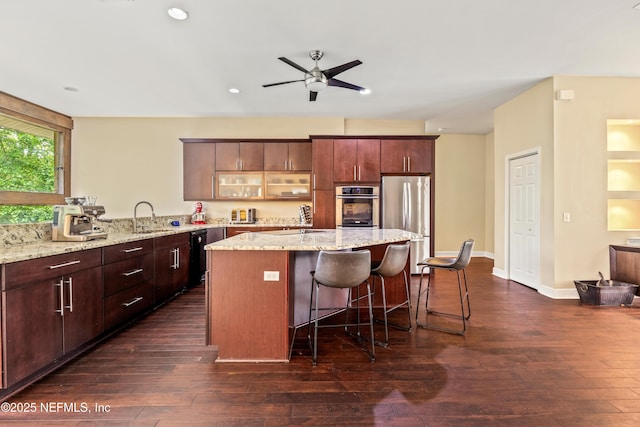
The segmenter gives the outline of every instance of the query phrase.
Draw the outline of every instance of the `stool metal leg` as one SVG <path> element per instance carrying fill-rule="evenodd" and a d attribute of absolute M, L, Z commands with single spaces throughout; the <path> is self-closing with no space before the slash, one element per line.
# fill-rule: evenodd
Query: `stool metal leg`
<path fill-rule="evenodd" d="M 359 288 L 358 291 L 358 296 L 355 300 L 356 304 L 356 323 L 349 323 L 349 312 L 353 310 L 348 305 L 353 301 L 351 293 L 352 287 L 349 291 L 347 299 L 347 306 L 345 309 L 345 323 L 341 325 L 318 325 L 320 319 L 319 312 L 319 295 L 320 283 L 316 280 L 312 280 L 312 289 L 310 303 L 308 330 L 307 336 L 312 352 L 312 362 L 315 367 L 317 364 L 317 337 L 319 328 L 327 328 L 343 326 L 346 333 L 350 336 L 355 337 L 358 342 L 371 341 L 371 352 L 364 349 L 370 361 L 375 361 L 375 351 L 372 303 L 371 288 L 368 281 L 364 282 L 367 284 L 367 293 L 370 333 L 371 339 L 363 337 L 360 331 L 361 323 L 361 316 L 359 306 Z M 349 332 L 348 328 L 356 326 L 356 333 Z M 311 315 L 315 309 L 315 319 L 311 322 Z M 313 340 L 311 337 L 311 326 L 313 322 Z"/>
<path fill-rule="evenodd" d="M 380 277 L 383 305 L 383 314 L 384 318 L 383 322 L 385 327 L 385 337 L 384 342 L 376 341 L 376 344 L 383 347 L 388 347 L 388 327 L 390 326 L 405 331 L 411 331 L 412 327 L 411 314 L 410 294 L 406 271 L 403 271 L 406 299 L 405 301 L 392 307 L 388 308 L 386 300 L 386 292 L 384 276 L 377 274 L 373 274 L 374 286 L 373 285 L 375 295 L 375 277 Z M 388 314 L 397 309 L 406 305 L 408 320 L 408 325 L 406 326 L 401 325 L 388 321 Z M 377 323 L 381 321 L 376 319 Z"/>
<path fill-rule="evenodd" d="M 429 309 L 428 304 L 431 274 L 429 276 L 425 293 L 425 304 L 426 318 L 430 314 L 443 315 L 458 318 L 462 321 L 462 328 L 461 330 L 439 326 L 426 322 L 422 324 L 418 322 L 419 303 L 422 285 L 422 273 L 427 266 L 423 266 L 421 272 L 421 276 L 419 284 L 418 299 L 418 306 L 416 310 L 416 322 L 419 327 L 452 333 L 460 335 L 464 335 L 466 331 L 466 322 L 470 317 L 470 305 L 467 282 L 466 273 L 465 269 L 462 269 L 464 284 L 464 292 L 463 294 L 462 282 L 460 276 L 460 270 L 448 269 L 447 270 L 456 272 L 458 284 L 461 310 L 461 314 L 459 315 L 454 313 L 442 312 Z M 466 314 L 465 311 L 464 300 L 466 300 L 467 304 Z"/>

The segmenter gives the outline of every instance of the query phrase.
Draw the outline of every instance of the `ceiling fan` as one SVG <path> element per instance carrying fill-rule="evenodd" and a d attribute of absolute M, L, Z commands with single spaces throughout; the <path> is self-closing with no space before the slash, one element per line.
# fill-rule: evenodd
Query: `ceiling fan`
<path fill-rule="evenodd" d="M 309 101 L 316 101 L 318 92 L 328 86 L 332 86 L 350 89 L 362 92 L 365 88 L 333 78 L 337 75 L 358 65 L 362 64 L 361 60 L 356 60 L 331 68 L 322 71 L 318 66 L 318 62 L 323 56 L 323 51 L 319 50 L 313 50 L 309 52 L 310 58 L 315 61 L 315 65 L 311 70 L 307 70 L 301 66 L 284 57 L 279 57 L 278 59 L 299 70 L 304 72 L 304 79 L 287 81 L 263 85 L 263 88 L 297 82 L 304 82 L 306 87 L 310 92 Z"/>

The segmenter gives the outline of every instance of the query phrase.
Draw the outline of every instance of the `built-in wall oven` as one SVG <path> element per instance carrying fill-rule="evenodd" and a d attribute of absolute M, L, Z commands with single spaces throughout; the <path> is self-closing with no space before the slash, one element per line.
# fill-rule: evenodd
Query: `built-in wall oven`
<path fill-rule="evenodd" d="M 379 227 L 379 186 L 338 186 L 336 189 L 336 227 Z"/>

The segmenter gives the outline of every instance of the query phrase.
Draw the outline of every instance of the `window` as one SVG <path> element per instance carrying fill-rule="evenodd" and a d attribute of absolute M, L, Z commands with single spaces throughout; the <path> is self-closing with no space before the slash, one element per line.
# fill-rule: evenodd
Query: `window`
<path fill-rule="evenodd" d="M 64 197 L 68 196 L 70 187 L 70 144 L 73 123 L 71 118 L 1 92 L 0 93 L 0 223 L 32 222 L 49 221 L 52 216 L 52 205 L 64 203 Z"/>

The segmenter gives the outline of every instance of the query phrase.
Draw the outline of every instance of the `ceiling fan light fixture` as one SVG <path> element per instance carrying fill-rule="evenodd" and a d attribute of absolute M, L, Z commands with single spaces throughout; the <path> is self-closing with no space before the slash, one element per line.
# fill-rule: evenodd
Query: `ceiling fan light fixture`
<path fill-rule="evenodd" d="M 174 7 L 168 9 L 168 13 L 171 18 L 178 20 L 186 20 L 188 17 L 188 12 L 180 8 Z"/>
<path fill-rule="evenodd" d="M 305 87 L 311 91 L 316 92 L 320 91 L 324 89 L 328 86 L 328 80 L 322 71 L 316 67 L 310 71 L 305 75 Z"/>

